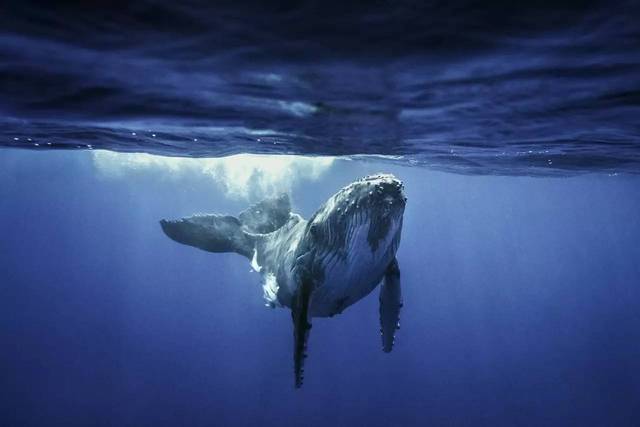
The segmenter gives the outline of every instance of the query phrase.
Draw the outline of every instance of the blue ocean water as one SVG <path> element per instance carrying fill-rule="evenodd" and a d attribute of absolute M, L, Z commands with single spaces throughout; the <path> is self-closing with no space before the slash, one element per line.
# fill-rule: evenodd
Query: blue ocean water
<path fill-rule="evenodd" d="M 254 170 L 247 186 L 267 192 L 285 189 L 291 194 L 294 211 L 307 217 L 336 190 L 358 177 L 381 171 L 393 173 L 404 180 L 408 202 L 398 259 L 402 273 L 404 304 L 396 345 L 389 355 L 380 350 L 377 291 L 332 319 L 314 319 L 303 389 L 293 388 L 291 313 L 287 310 L 265 308 L 258 277 L 245 258 L 232 254 L 212 254 L 174 243 L 163 234 L 157 220 L 200 212 L 236 213 L 261 196 L 229 181 L 237 167 L 217 174 L 224 167 L 195 161 L 193 165 L 146 156 L 84 151 L 46 152 L 4 149 L 0 154 L 0 299 L 1 379 L 0 418 L 3 426 L 87 425 L 122 426 L 267 426 L 580 425 L 636 426 L 640 421 L 640 215 L 640 181 L 638 176 L 593 174 L 569 178 L 470 176 L 375 162 L 336 160 L 317 165 L 315 174 L 304 176 L 296 167 L 313 168 L 304 158 L 289 159 L 282 182 Z M 241 158 L 246 170 L 255 167 L 250 158 Z"/>

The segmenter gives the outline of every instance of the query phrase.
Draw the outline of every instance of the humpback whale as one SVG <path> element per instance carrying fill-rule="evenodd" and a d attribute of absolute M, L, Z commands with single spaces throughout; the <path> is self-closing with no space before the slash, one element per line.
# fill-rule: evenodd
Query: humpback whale
<path fill-rule="evenodd" d="M 313 317 L 333 317 L 370 293 L 380 284 L 379 299 L 380 330 L 382 339 L 382 350 L 389 353 L 392 349 L 402 304 L 399 268 L 396 255 L 400 241 L 406 199 L 402 182 L 389 174 L 378 174 L 365 177 L 344 187 L 330 198 L 307 220 L 292 212 L 289 197 L 285 194 L 261 201 L 235 216 L 215 214 L 196 215 L 175 220 L 161 220 L 160 224 L 166 235 L 177 242 L 211 252 L 235 252 L 249 259 L 253 268 L 261 274 L 264 300 L 269 307 L 287 307 L 292 313 L 294 341 L 293 361 L 296 389 L 302 386 L 307 345 Z"/>

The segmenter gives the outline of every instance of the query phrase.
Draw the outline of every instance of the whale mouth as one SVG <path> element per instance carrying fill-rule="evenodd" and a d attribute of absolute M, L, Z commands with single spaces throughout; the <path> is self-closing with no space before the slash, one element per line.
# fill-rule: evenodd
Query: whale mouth
<path fill-rule="evenodd" d="M 342 253 L 351 240 L 364 236 L 374 253 L 390 234 L 396 234 L 401 226 L 406 200 L 404 195 L 402 182 L 392 175 L 388 174 L 378 174 L 365 177 L 345 187 L 333 196 L 309 221 L 309 232 L 318 246 L 331 253 Z"/>
<path fill-rule="evenodd" d="M 407 199 L 404 194 L 404 184 L 392 174 L 377 174 L 364 177 L 342 189 L 334 198 L 333 211 L 328 215 L 333 215 L 361 220 L 373 221 L 386 218 L 397 218 L 403 214 Z"/>
<path fill-rule="evenodd" d="M 406 204 L 407 199 L 404 193 L 404 186 L 402 182 L 394 176 L 390 174 L 379 174 L 368 176 L 353 184 L 352 192 L 356 193 L 362 205 L 372 208 L 377 211 L 376 213 L 385 217 L 398 211 L 403 211 Z"/>

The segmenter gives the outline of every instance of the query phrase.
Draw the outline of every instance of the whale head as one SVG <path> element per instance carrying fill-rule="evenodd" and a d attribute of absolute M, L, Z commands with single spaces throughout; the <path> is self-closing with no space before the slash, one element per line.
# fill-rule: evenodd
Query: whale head
<path fill-rule="evenodd" d="M 378 174 L 365 177 L 345 187 L 329 199 L 309 221 L 309 231 L 316 245 L 325 252 L 337 254 L 343 258 L 349 256 L 349 252 L 362 252 L 366 249 L 375 255 L 393 258 L 398 247 L 406 199 L 402 182 L 390 174 Z"/>

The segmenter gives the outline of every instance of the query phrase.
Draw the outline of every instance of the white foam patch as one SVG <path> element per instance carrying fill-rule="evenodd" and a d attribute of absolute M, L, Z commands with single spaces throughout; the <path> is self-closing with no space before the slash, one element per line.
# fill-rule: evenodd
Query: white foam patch
<path fill-rule="evenodd" d="M 250 264 L 253 270 L 259 273 L 261 271 L 262 267 L 258 264 L 257 259 L 257 249 L 254 249 L 254 251 L 252 259 Z"/>
<path fill-rule="evenodd" d="M 277 281 L 276 277 L 273 273 L 269 273 L 264 277 L 263 288 L 263 297 L 265 301 L 265 304 L 269 307 L 281 306 L 278 300 L 277 295 L 279 287 Z"/>
<path fill-rule="evenodd" d="M 212 179 L 229 197 L 241 199 L 270 196 L 290 191 L 293 185 L 302 180 L 316 180 L 329 170 L 335 159 L 334 157 L 318 157 L 287 155 L 265 155 L 243 154 L 219 158 L 189 158 L 169 157 L 140 153 L 119 153 L 108 151 L 94 151 L 93 156 L 94 165 L 100 173 L 110 177 L 125 177 L 133 172 L 158 171 L 168 178 L 177 178 L 193 173 L 202 174 Z"/>

